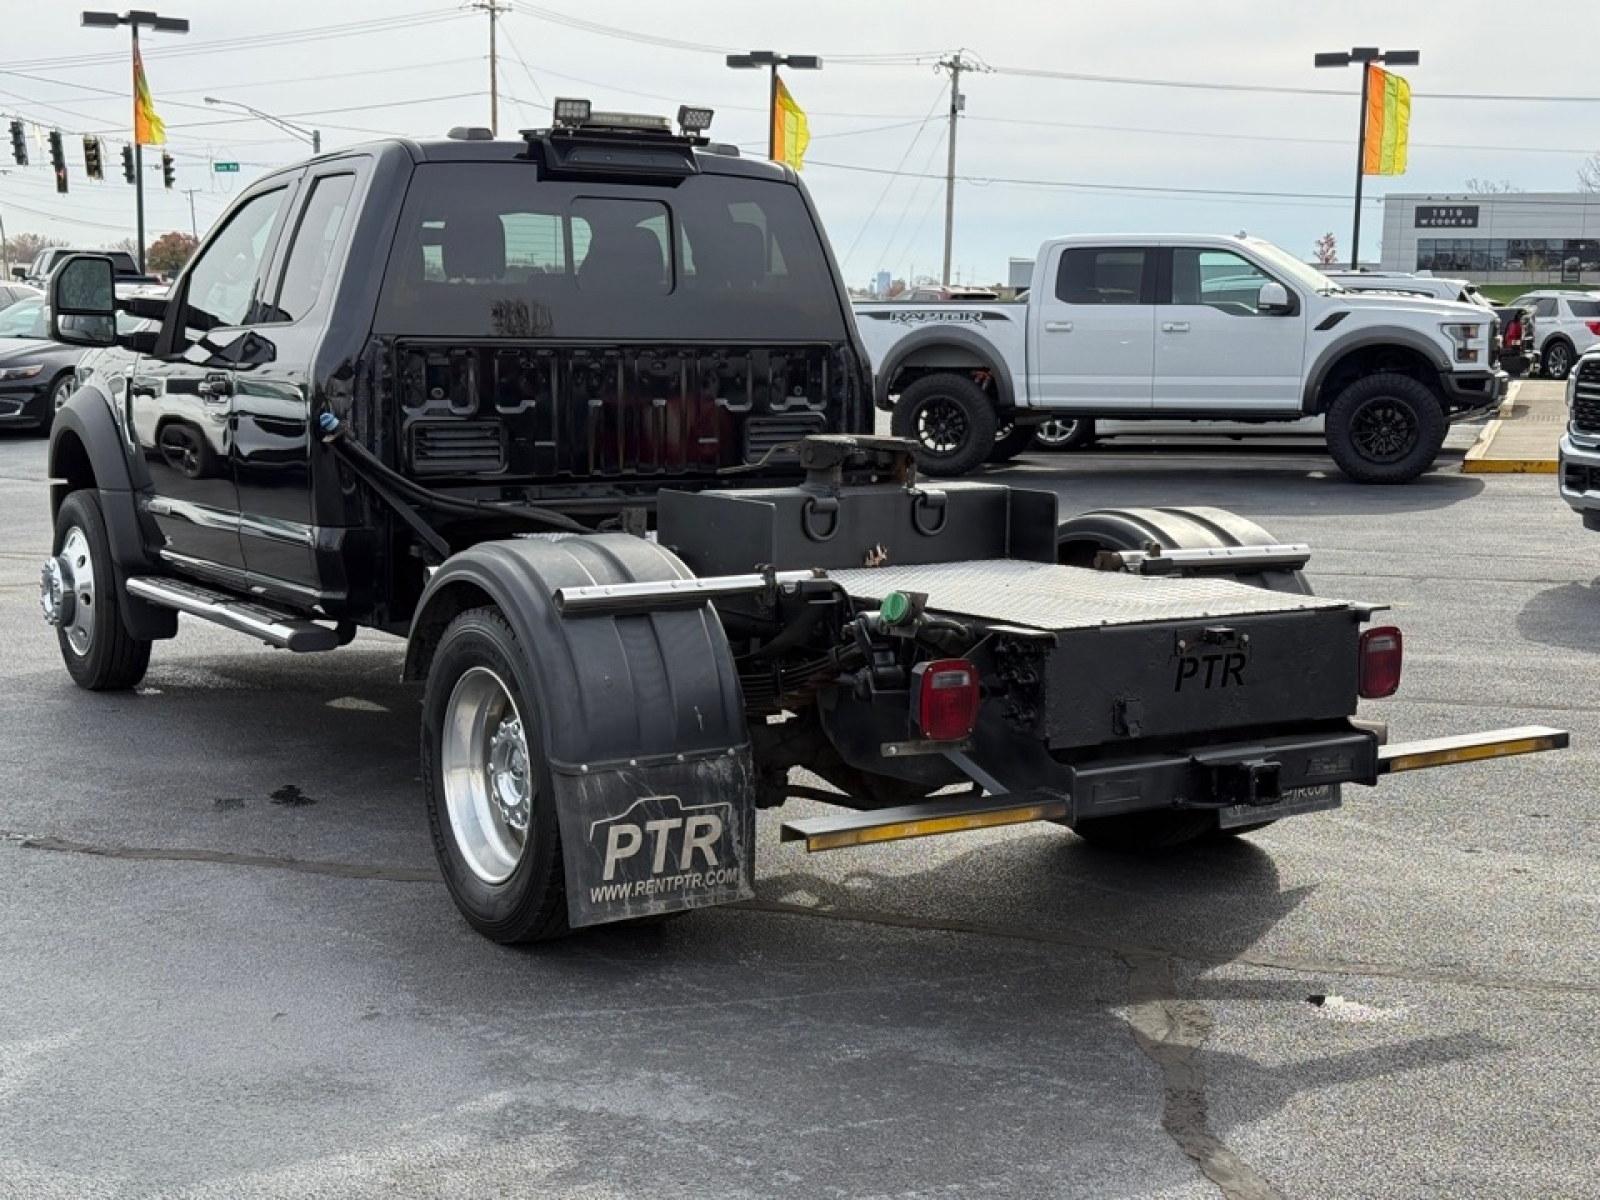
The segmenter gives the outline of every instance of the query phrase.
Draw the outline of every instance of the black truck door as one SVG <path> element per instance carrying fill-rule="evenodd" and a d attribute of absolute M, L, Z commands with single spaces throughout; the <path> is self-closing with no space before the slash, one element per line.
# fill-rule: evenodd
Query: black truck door
<path fill-rule="evenodd" d="M 286 599 L 317 600 L 325 589 L 317 565 L 317 548 L 331 549 L 333 533 L 320 530 L 314 514 L 311 469 L 313 404 L 319 383 L 318 359 L 353 219 L 352 201 L 360 167 L 347 160 L 317 165 L 301 183 L 298 200 L 270 272 L 255 339 L 237 367 L 234 400 L 234 437 L 231 460 L 239 497 L 241 551 L 253 585 Z"/>
<path fill-rule="evenodd" d="M 243 199 L 206 240 L 180 280 L 154 353 L 141 358 L 131 383 L 129 404 L 132 432 L 150 473 L 153 492 L 149 507 L 165 538 L 163 557 L 184 571 L 240 584 L 244 567 L 239 537 L 239 503 L 231 462 L 234 433 L 234 399 L 239 365 L 254 349 L 252 327 L 258 321 L 263 273 L 280 228 L 294 180 L 278 177 L 271 185 Z"/>

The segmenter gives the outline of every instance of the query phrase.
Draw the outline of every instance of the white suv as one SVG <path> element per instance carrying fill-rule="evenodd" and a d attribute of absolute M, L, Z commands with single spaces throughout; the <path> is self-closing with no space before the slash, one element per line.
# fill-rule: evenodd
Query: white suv
<path fill-rule="evenodd" d="M 1525 293 L 1512 302 L 1513 306 L 1532 307 L 1535 314 L 1536 353 L 1548 378 L 1565 379 L 1579 357 L 1591 348 L 1600 344 L 1600 292 L 1568 290 L 1542 290 Z"/>

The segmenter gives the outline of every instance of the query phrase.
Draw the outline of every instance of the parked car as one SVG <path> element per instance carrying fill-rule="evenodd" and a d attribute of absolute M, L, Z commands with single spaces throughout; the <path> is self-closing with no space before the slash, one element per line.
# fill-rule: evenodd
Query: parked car
<path fill-rule="evenodd" d="M 1600 292 L 1577 290 L 1539 290 L 1526 293 L 1512 302 L 1516 307 L 1531 307 L 1535 315 L 1536 342 L 1534 352 L 1546 376 L 1557 380 L 1566 378 L 1579 357 L 1600 343 Z"/>
<path fill-rule="evenodd" d="M 12 304 L 0 312 L 0 428 L 30 428 L 48 434 L 55 414 L 75 388 L 75 370 L 84 353 L 83 349 L 51 340 L 49 310 L 41 296 Z M 147 322 L 128 314 L 118 314 L 118 333 L 128 335 L 145 327 Z"/>
<path fill-rule="evenodd" d="M 40 290 L 29 285 L 18 283 L 13 284 L 0 284 L 0 312 L 15 304 L 25 300 L 41 298 L 43 294 Z"/>
<path fill-rule="evenodd" d="M 45 286 L 52 271 L 67 257 L 74 254 L 89 253 L 101 254 L 112 261 L 117 283 L 160 283 L 156 276 L 141 272 L 133 255 L 125 251 L 87 251 L 61 247 L 52 247 L 39 252 L 29 267 L 13 267 L 12 275 L 20 282 L 41 288 Z"/>

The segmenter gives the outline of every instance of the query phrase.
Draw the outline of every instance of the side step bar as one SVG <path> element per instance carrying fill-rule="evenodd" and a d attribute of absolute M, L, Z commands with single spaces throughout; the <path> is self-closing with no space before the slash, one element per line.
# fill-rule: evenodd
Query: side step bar
<path fill-rule="evenodd" d="M 1044 820 L 1058 820 L 1070 817 L 1069 800 L 1043 793 L 1035 797 L 1008 795 L 980 797 L 964 796 L 894 808 L 782 822 L 780 841 L 805 840 L 808 852 Z"/>
<path fill-rule="evenodd" d="M 132 577 L 126 582 L 129 594 L 150 603 L 191 615 L 260 639 L 270 645 L 298 652 L 328 651 L 343 643 L 338 629 L 293 616 L 267 606 L 249 603 L 185 582 L 166 578 Z"/>
<path fill-rule="evenodd" d="M 1540 726 L 1524 726 L 1463 735 L 1381 746 L 1379 750 L 1378 771 L 1380 775 L 1567 748 L 1569 744 L 1569 731 Z"/>

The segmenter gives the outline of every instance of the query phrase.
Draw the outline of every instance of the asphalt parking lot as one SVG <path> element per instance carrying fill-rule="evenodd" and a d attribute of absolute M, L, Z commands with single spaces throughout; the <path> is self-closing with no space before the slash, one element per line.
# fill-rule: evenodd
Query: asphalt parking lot
<path fill-rule="evenodd" d="M 1404 488 L 1359 488 L 1316 451 L 1243 445 L 1159 453 L 1135 446 L 1023 459 L 998 477 L 1059 492 L 1064 513 L 1117 504 L 1224 505 L 1315 549 L 1309 572 L 1317 591 L 1392 605 L 1407 642 L 1400 696 L 1368 707 L 1401 740 L 1537 722 L 1572 729 L 1570 751 L 1394 778 L 1375 791 L 1350 788 L 1345 807 L 1151 862 L 1096 853 L 1059 828 L 1031 826 L 806 857 L 763 816 L 757 901 L 641 930 L 602 930 L 550 946 L 508 951 L 478 937 L 459 919 L 433 869 L 415 763 L 419 696 L 397 683 L 401 644 L 365 635 L 343 652 L 295 659 L 187 620 L 134 695 L 92 696 L 71 686 L 36 607 L 37 569 L 49 542 L 41 440 L 0 435 L 0 630 L 5 721 L 0 759 L 0 1193 L 19 1196 L 904 1197 L 1600 1197 L 1600 903 L 1595 796 L 1600 777 L 1600 544 L 1561 503 L 1549 475 L 1460 475 L 1460 436 L 1435 472 Z"/>

